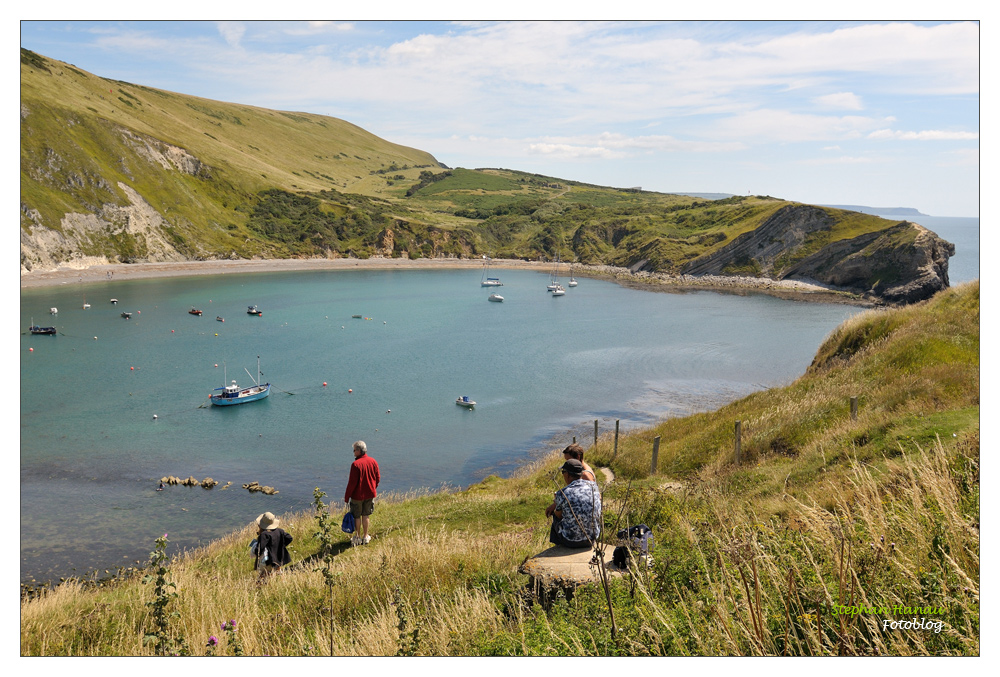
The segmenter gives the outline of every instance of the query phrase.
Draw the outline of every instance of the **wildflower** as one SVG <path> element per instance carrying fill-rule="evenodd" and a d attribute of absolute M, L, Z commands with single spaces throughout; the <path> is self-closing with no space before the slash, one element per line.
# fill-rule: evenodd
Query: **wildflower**
<path fill-rule="evenodd" d="M 218 643 L 218 638 L 213 635 L 214 636 L 210 636 L 208 642 L 207 641 L 207 646 L 212 647 L 216 646 Z"/>

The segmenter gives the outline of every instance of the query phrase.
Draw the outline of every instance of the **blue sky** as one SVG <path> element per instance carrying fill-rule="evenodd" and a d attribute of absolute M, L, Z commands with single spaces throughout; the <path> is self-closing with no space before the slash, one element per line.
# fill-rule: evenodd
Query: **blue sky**
<path fill-rule="evenodd" d="M 979 216 L 980 25 L 972 22 L 815 21 L 599 22 L 258 21 L 21 21 L 20 45 L 104 77 L 225 101 L 329 115 L 348 120 L 388 140 L 426 150 L 451 167 L 504 167 L 605 185 L 671 192 L 712 192 L 765 194 L 809 203 L 912 207 L 937 216 Z"/>

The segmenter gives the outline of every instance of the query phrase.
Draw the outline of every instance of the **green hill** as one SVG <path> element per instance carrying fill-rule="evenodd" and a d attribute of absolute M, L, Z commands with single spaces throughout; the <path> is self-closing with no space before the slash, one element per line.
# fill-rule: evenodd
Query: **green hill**
<path fill-rule="evenodd" d="M 350 123 L 331 117 L 219 102 L 103 78 L 21 48 L 21 272 L 72 264 L 237 258 L 338 257 L 493 257 L 601 264 L 659 273 L 810 278 L 893 302 L 914 302 L 948 286 L 947 264 L 954 247 L 919 226 L 835 208 L 809 206 L 765 196 L 706 199 L 664 193 L 603 187 L 512 170 L 445 168 L 426 152 L 387 142 Z"/>
<path fill-rule="evenodd" d="M 980 654 L 979 285 L 971 282 L 906 308 L 867 311 L 846 322 L 823 343 L 807 373 L 788 386 L 757 393 L 710 413 L 675 419 L 622 437 L 617 447 L 607 434 L 585 454 L 591 466 L 608 466 L 617 478 L 602 482 L 606 546 L 614 548 L 614 534 L 625 525 L 646 524 L 654 530 L 653 566 L 601 585 L 581 586 L 570 599 L 560 593 L 549 609 L 534 603 L 518 565 L 547 546 L 546 504 L 550 503 L 561 455 L 554 454 L 510 479 L 491 477 L 462 491 L 382 498 L 372 523 L 375 537 L 369 546 L 352 548 L 334 524 L 306 513 L 281 517 L 294 538 L 292 566 L 260 586 L 247 555 L 249 528 L 182 557 L 101 580 L 69 581 L 51 590 L 22 590 L 21 655 L 136 655 L 167 654 L 492 656 L 497 655 L 976 655 Z M 734 420 L 743 422 L 741 463 L 734 460 Z M 660 438 L 658 464 L 650 463 L 654 438 Z M 858 397 L 857 417 L 851 417 L 850 397 Z M 238 633 L 218 629 L 232 619 Z"/>

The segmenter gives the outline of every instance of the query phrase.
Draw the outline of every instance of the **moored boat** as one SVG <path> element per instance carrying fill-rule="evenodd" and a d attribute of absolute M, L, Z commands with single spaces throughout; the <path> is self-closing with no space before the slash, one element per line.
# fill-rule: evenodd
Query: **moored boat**
<path fill-rule="evenodd" d="M 216 320 L 220 322 L 224 322 L 225 320 L 221 316 L 217 316 L 216 319 Z"/>
<path fill-rule="evenodd" d="M 30 327 L 29 325 L 29 333 L 33 335 L 55 335 L 57 332 L 56 328 L 51 326 L 47 327 L 42 327 L 34 324 L 33 319 Z"/>
<path fill-rule="evenodd" d="M 211 404 L 219 406 L 226 406 L 240 404 L 260 400 L 270 396 L 270 383 L 259 384 L 261 373 L 259 367 L 259 355 L 258 358 L 258 378 L 253 386 L 246 388 L 240 388 L 234 379 L 229 385 L 213 390 L 209 397 Z"/>
<path fill-rule="evenodd" d="M 117 298 L 113 298 L 109 300 L 111 304 L 115 305 L 118 303 L 118 299 Z"/>
<path fill-rule="evenodd" d="M 57 314 L 58 314 L 58 309 L 55 307 L 51 307 L 49 312 L 54 315 Z"/>
<path fill-rule="evenodd" d="M 260 311 L 256 305 L 250 305 L 247 310 L 247 314 L 252 315 L 261 316 L 263 311 Z"/>
<path fill-rule="evenodd" d="M 463 407 L 471 409 L 476 406 L 476 402 L 471 400 L 468 396 L 461 396 L 456 399 L 456 404 Z"/>
<path fill-rule="evenodd" d="M 193 307 L 192 307 L 188 312 L 193 315 L 202 316 L 203 312 L 203 311 L 200 310 Z"/>
<path fill-rule="evenodd" d="M 556 284 L 552 290 L 552 295 L 553 297 L 565 295 L 566 291 L 560 284 Z"/>
<path fill-rule="evenodd" d="M 121 312 L 121 317 L 125 319 L 131 319 L 132 313 L 133 312 Z"/>
<path fill-rule="evenodd" d="M 484 267 L 481 282 L 481 286 L 486 287 L 492 287 L 503 286 L 499 278 L 495 277 L 489 277 L 489 271 L 490 261 L 489 257 L 485 257 Z"/>
<path fill-rule="evenodd" d="M 504 297 L 496 293 L 492 293 L 488 298 L 488 301 L 495 302 L 502 302 L 504 301 Z"/>

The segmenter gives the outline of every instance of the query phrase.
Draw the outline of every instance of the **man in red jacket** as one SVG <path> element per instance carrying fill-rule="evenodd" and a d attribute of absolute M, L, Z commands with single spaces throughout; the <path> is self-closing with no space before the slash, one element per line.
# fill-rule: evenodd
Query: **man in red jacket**
<path fill-rule="evenodd" d="M 372 537 L 368 534 L 369 526 L 369 517 L 372 513 L 376 489 L 380 480 L 380 476 L 378 464 L 375 459 L 367 455 L 367 448 L 364 441 L 356 441 L 353 446 L 355 460 L 351 466 L 348 485 L 345 494 L 345 501 L 355 519 L 356 523 L 360 520 L 362 534 L 355 533 L 351 540 L 358 544 L 368 544 Z"/>

